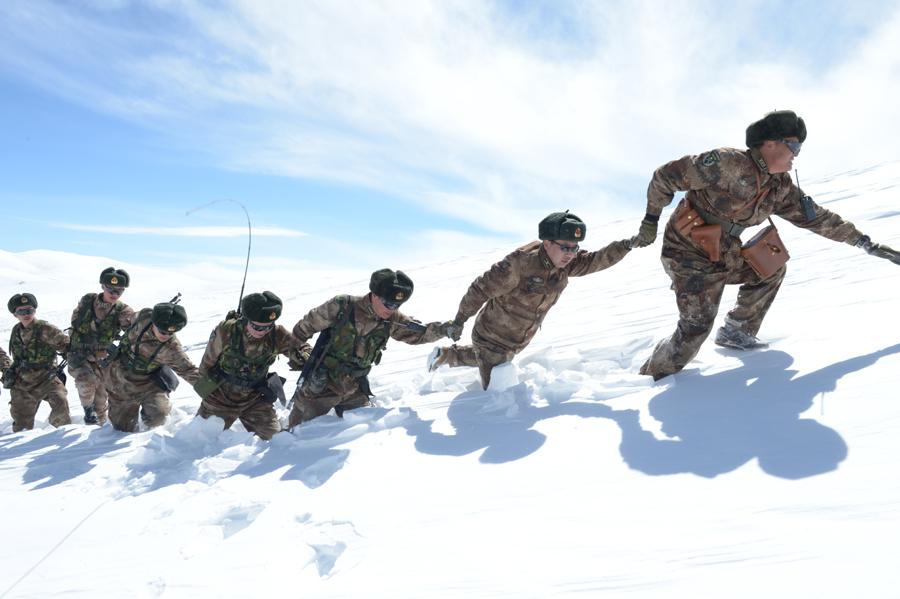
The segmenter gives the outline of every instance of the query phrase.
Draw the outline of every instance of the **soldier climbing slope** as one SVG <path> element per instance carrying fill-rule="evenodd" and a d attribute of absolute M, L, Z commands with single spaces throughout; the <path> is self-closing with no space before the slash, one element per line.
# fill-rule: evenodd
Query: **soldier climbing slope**
<path fill-rule="evenodd" d="M 268 372 L 280 354 L 296 361 L 300 351 L 308 348 L 283 327 L 274 322 L 282 313 L 282 301 L 271 291 L 246 295 L 241 302 L 241 313 L 220 323 L 212 333 L 199 368 L 200 378 L 193 386 L 202 399 L 197 415 L 204 418 L 215 416 L 222 418 L 226 429 L 239 419 L 247 429 L 266 441 L 282 429 L 273 405 L 276 398 L 284 399 L 283 380 L 277 374 Z"/>
<path fill-rule="evenodd" d="M 105 367 L 111 358 L 110 351 L 117 351 L 114 343 L 123 331 L 131 325 L 135 315 L 133 310 L 119 299 L 130 284 L 130 277 L 125 270 L 108 267 L 101 272 L 99 280 L 102 288 L 101 293 L 89 293 L 83 296 L 72 314 L 68 371 L 74 378 L 80 401 L 84 411 L 84 423 L 103 425 L 107 421 L 108 398 L 105 386 Z"/>
<path fill-rule="evenodd" d="M 436 348 L 429 357 L 428 368 L 432 372 L 442 365 L 478 367 L 483 388 L 487 390 L 493 367 L 510 361 L 527 346 L 539 329 L 546 315 L 555 304 L 568 284 L 569 277 L 584 276 L 613 266 L 629 253 L 636 238 L 614 242 L 599 250 L 591 252 L 580 249 L 579 244 L 586 237 L 586 225 L 579 217 L 566 211 L 551 213 L 538 224 L 538 241 L 531 242 L 512 252 L 473 282 L 461 300 L 454 322 L 453 341 L 459 340 L 465 321 L 477 313 L 472 333 L 472 345 L 454 345 Z"/>
<path fill-rule="evenodd" d="M 696 354 L 711 331 L 725 284 L 741 284 L 735 306 L 728 314 L 714 341 L 719 345 L 741 350 L 764 346 L 755 336 L 784 279 L 787 253 L 779 239 L 756 237 L 761 243 L 742 245 L 740 235 L 745 228 L 766 222 L 773 214 L 829 239 L 859 247 L 871 254 L 898 262 L 897 252 L 874 243 L 851 223 L 821 207 L 792 182 L 788 173 L 807 136 L 806 124 L 793 111 L 774 111 L 746 128 L 746 150 L 722 148 L 668 162 L 656 170 L 648 187 L 646 212 L 638 236 L 642 246 L 655 241 L 660 214 L 679 190 L 687 192 L 673 213 L 664 231 L 661 261 L 671 280 L 680 316 L 675 333 L 660 342 L 639 372 L 657 380 L 681 370 Z"/>
<path fill-rule="evenodd" d="M 339 417 L 344 411 L 368 405 L 372 396 L 367 374 L 378 361 L 390 338 L 413 345 L 429 343 L 451 335 L 456 327 L 453 323 L 432 322 L 424 326 L 398 311 L 400 306 L 413 294 L 414 284 L 404 272 L 382 269 L 371 274 L 368 294 L 361 296 L 340 295 L 313 309 L 293 327 L 293 334 L 304 343 L 317 332 L 321 333 L 311 354 L 303 357 L 305 362 L 300 383 L 295 391 L 289 422 L 291 427 L 325 414 L 333 407 Z"/>
<path fill-rule="evenodd" d="M 139 416 L 147 428 L 163 425 L 171 410 L 169 395 L 176 388 L 178 383 L 175 373 L 192 385 L 200 379 L 198 369 L 186 354 L 175 334 L 187 324 L 187 316 L 184 307 L 169 301 L 141 310 L 121 341 L 117 358 L 111 363 L 108 373 L 109 419 L 115 429 L 132 433 L 137 430 Z"/>
<path fill-rule="evenodd" d="M 57 362 L 57 354 L 66 352 L 69 344 L 69 337 L 55 326 L 36 317 L 37 299 L 30 292 L 13 295 L 8 302 L 8 308 L 19 322 L 13 327 L 9 346 L 12 363 L 0 361 L 4 369 L 3 386 L 11 390 L 10 412 L 13 422 L 13 432 L 33 429 L 35 417 L 41 401 L 46 401 L 51 407 L 49 423 L 56 427 L 71 423 L 65 384 L 65 376 Z"/>

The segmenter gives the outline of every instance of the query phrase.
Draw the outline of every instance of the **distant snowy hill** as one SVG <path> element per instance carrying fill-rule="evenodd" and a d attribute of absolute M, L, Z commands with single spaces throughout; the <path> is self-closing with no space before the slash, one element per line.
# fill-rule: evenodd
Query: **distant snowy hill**
<path fill-rule="evenodd" d="M 775 220 L 792 256 L 786 281 L 760 333 L 772 348 L 744 354 L 707 344 L 686 371 L 655 384 L 636 372 L 656 341 L 672 332 L 676 321 L 674 300 L 659 262 L 660 243 L 637 251 L 608 271 L 573 280 L 530 347 L 496 377 L 509 388 L 482 392 L 471 369 L 424 370 L 430 347 L 391 343 L 371 377 L 377 406 L 345 414 L 343 421 L 330 414 L 264 443 L 237 426 L 224 433 L 216 420 L 194 420 L 199 401 L 186 383 L 174 394 L 174 414 L 163 428 L 131 434 L 82 425 L 76 390 L 68 383 L 74 424 L 57 430 L 46 424 L 48 408 L 42 406 L 35 431 L 12 434 L 8 410 L 0 412 L 0 474 L 5 540 L 0 547 L 0 597 L 381 597 L 841 597 L 896 597 L 900 586 L 900 483 L 896 462 L 900 452 L 900 335 L 895 314 L 900 302 L 900 267 Z M 95 290 L 98 271 L 111 263 L 131 269 L 135 283 L 123 299 L 138 309 L 182 292 L 191 322 L 180 336 L 198 363 L 210 330 L 236 301 L 240 275 L 207 265 L 162 270 L 71 254 L 36 251 L 0 254 L 0 287 L 8 296 L 27 289 L 39 296 L 40 316 L 64 327 L 80 295 Z M 804 187 L 819 203 L 853 221 L 876 241 L 900 247 L 900 162 L 814 181 Z M 468 284 L 512 247 L 466 254 L 439 264 L 385 264 L 408 271 L 417 285 L 405 312 L 425 321 L 451 319 Z M 254 272 L 247 291 L 269 288 L 286 300 L 285 326 L 331 295 L 366 292 L 368 271 L 334 273 Z M 589 223 L 588 249 L 634 234 L 643 206 L 636 206 L 633 222 Z M 8 314 L 0 325 L 0 342 L 6 344 L 14 321 Z M 721 315 L 733 301 L 738 287 L 728 288 Z M 292 389 L 297 377 L 278 362 Z"/>

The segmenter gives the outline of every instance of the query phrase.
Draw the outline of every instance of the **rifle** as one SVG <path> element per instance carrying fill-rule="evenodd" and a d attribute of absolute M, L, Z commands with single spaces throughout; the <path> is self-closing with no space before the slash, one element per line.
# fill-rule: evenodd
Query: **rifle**
<path fill-rule="evenodd" d="M 331 344 L 332 338 L 332 326 L 320 332 L 316 342 L 309 356 L 306 360 L 302 369 L 296 386 L 300 388 L 303 384 L 313 373 L 317 371 L 324 359 L 325 355 Z"/>
<path fill-rule="evenodd" d="M 68 363 L 67 356 L 63 355 L 61 361 L 57 367 L 52 373 L 65 385 L 67 381 L 67 377 L 64 371 Z"/>

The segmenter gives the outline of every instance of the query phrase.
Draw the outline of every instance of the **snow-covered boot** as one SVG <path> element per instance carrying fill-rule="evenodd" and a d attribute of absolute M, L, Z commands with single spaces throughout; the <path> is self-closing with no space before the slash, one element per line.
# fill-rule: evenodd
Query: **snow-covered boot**
<path fill-rule="evenodd" d="M 98 424 L 98 419 L 97 415 L 93 406 L 83 406 L 84 412 L 84 424 Z"/>
<path fill-rule="evenodd" d="M 725 325 L 719 328 L 715 340 L 715 344 L 725 347 L 741 350 L 747 350 L 768 347 L 767 343 L 761 341 L 756 337 L 747 333 L 741 328 L 734 323 L 726 319 Z"/>
<path fill-rule="evenodd" d="M 427 358 L 427 368 L 429 372 L 434 372 L 441 366 L 447 363 L 450 355 L 440 347 L 435 347 Z"/>

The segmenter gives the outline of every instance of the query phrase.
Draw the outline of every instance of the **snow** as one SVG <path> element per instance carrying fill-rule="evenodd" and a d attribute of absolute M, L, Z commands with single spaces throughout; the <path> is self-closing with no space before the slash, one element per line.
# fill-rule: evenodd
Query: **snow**
<path fill-rule="evenodd" d="M 773 346 L 744 354 L 707 343 L 686 371 L 655 383 L 636 372 L 656 342 L 675 328 L 675 305 L 659 262 L 660 243 L 635 252 L 610 270 L 573 281 L 533 342 L 511 365 L 495 370 L 490 390 L 481 390 L 476 369 L 424 370 L 431 347 L 391 343 L 371 377 L 377 405 L 335 417 L 332 413 L 263 442 L 236 425 L 224 432 L 220 419 L 194 420 L 199 401 L 186 383 L 173 394 L 173 414 L 162 428 L 130 434 L 83 425 L 75 387 L 68 382 L 74 424 L 53 430 L 42 406 L 35 430 L 13 434 L 7 411 L 0 416 L 0 470 L 5 540 L 0 549 L 0 597 L 226 597 L 274 595 L 313 597 L 546 597 L 579 596 L 676 597 L 890 597 L 900 582 L 900 479 L 897 475 L 900 359 L 894 312 L 900 293 L 895 265 L 775 220 L 792 256 L 788 277 L 759 335 Z M 198 362 L 210 330 L 236 300 L 235 273 L 182 266 L 165 270 L 64 252 L 0 253 L 0 285 L 10 293 L 28 290 L 39 296 L 39 316 L 64 326 L 79 296 L 94 289 L 98 270 L 112 264 L 130 269 L 134 283 L 123 299 L 138 309 L 182 292 L 191 323 L 179 336 Z M 887 163 L 809 183 L 806 188 L 818 202 L 853 221 L 876 241 L 898 246 L 900 163 Z M 433 265 L 383 265 L 408 270 L 417 291 L 404 311 L 425 321 L 451 318 L 468 283 L 512 248 L 495 248 Z M 247 290 L 270 288 L 286 300 L 283 322 L 288 326 L 319 302 L 337 293 L 364 293 L 367 274 L 362 270 L 311 278 L 292 272 L 253 272 Z M 588 248 L 632 235 L 636 221 L 591 224 Z M 0 339 L 7 340 L 14 321 L 10 316 L 0 324 Z M 719 318 L 734 300 L 737 287 L 728 287 Z M 292 386 L 297 377 L 280 360 L 277 368 Z"/>

